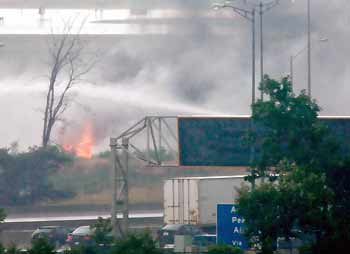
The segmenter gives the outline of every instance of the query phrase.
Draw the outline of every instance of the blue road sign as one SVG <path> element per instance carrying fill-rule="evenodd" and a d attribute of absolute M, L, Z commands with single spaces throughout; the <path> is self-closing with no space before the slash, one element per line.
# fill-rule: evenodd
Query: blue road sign
<path fill-rule="evenodd" d="M 247 242 L 243 234 L 244 226 L 244 219 L 238 214 L 234 205 L 232 204 L 218 204 L 217 207 L 217 244 L 225 244 L 237 246 L 243 249 L 247 249 L 248 247 Z"/>

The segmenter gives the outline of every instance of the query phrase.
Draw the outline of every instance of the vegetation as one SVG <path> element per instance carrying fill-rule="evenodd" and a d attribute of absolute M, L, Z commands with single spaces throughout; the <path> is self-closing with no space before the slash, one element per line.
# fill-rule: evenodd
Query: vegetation
<path fill-rule="evenodd" d="M 277 169 L 288 170 L 289 164 L 295 164 L 301 167 L 310 167 L 315 168 L 331 166 L 338 158 L 338 150 L 339 148 L 327 127 L 320 122 L 317 117 L 321 108 L 302 91 L 297 97 L 292 91 L 291 83 L 288 78 L 283 78 L 281 82 L 271 79 L 266 75 L 261 89 L 268 95 L 269 100 L 265 101 L 259 101 L 252 105 L 252 117 L 255 128 L 251 135 L 251 144 L 255 145 L 259 155 L 255 157 L 251 166 L 251 172 L 252 180 L 269 175 L 281 162 L 285 163 L 284 167 L 278 167 Z"/>
<path fill-rule="evenodd" d="M 4 209 L 0 208 L 0 222 L 4 221 L 5 217 L 6 219 L 6 214 Z"/>
<path fill-rule="evenodd" d="M 97 222 L 93 225 L 93 228 L 95 228 L 95 231 L 93 237 L 94 241 L 99 245 L 107 245 L 112 243 L 113 242 L 112 229 L 111 219 L 110 218 L 106 219 L 99 217 Z"/>
<path fill-rule="evenodd" d="M 8 149 L 0 149 L 0 170 L 1 174 L 0 181 L 0 193 L 3 193 L 0 197 L 0 205 L 32 204 L 43 200 L 52 198 L 63 197 L 67 195 L 67 192 L 55 190 L 49 182 L 49 175 L 51 174 L 60 168 L 66 163 L 70 161 L 70 157 L 61 151 L 55 146 L 45 148 L 34 147 L 23 153 L 13 153 Z"/>
<path fill-rule="evenodd" d="M 243 250 L 241 248 L 233 246 L 227 245 L 213 245 L 208 247 L 208 254 L 243 254 Z"/>
<path fill-rule="evenodd" d="M 143 233 L 141 234 L 130 234 L 124 238 L 120 239 L 115 242 L 115 246 L 112 249 L 111 254 L 159 254 L 161 253 L 157 247 L 156 246 L 156 242 L 154 241 L 149 233 Z"/>
<path fill-rule="evenodd" d="M 11 254 L 19 254 L 20 252 L 20 250 L 15 243 L 11 243 L 8 247 L 7 246 L 6 253 Z"/>
<path fill-rule="evenodd" d="M 275 248 L 277 237 L 284 237 L 288 239 L 295 236 L 301 237 L 305 244 L 311 245 L 312 253 L 339 253 L 346 252 L 345 245 L 350 239 L 350 218 L 349 214 L 350 202 L 349 194 L 350 188 L 348 182 L 350 178 L 350 160 L 342 156 L 338 145 L 327 127 L 321 124 L 317 117 L 320 110 L 319 106 L 302 92 L 298 97 L 293 94 L 289 80 L 285 78 L 280 82 L 271 79 L 266 75 L 262 87 L 263 91 L 268 95 L 269 101 L 259 101 L 252 106 L 253 112 L 254 129 L 250 136 L 252 144 L 260 144 L 258 155 L 253 162 L 248 180 L 254 183 L 256 179 L 278 173 L 278 182 L 265 182 L 250 190 L 246 188 L 241 189 L 237 209 L 247 222 L 246 234 L 255 246 L 260 246 L 262 253 L 272 253 Z"/>
<path fill-rule="evenodd" d="M 90 160 L 82 160 L 62 152 L 59 147 L 50 146 L 45 149 L 38 147 L 30 148 L 24 152 L 19 152 L 17 143 L 13 143 L 9 149 L 5 148 L 0 150 L 0 191 L 7 195 L 0 195 L 0 206 L 7 206 L 33 204 L 50 204 L 61 205 L 110 204 L 111 196 L 110 189 L 111 185 L 110 176 L 111 164 L 108 156 L 104 157 L 97 156 Z M 146 171 L 144 170 L 141 162 L 133 158 L 130 158 L 129 176 L 130 182 L 130 203 L 162 203 L 162 186 L 163 180 L 173 177 L 182 176 L 203 175 L 201 176 L 233 174 L 228 170 L 216 170 L 212 169 L 206 170 L 200 169 L 196 169 L 184 171 L 180 169 L 151 168 Z"/>
<path fill-rule="evenodd" d="M 50 176 L 50 182 L 56 190 L 62 190 L 76 194 L 71 199 L 54 200 L 54 205 L 73 205 L 96 204 L 110 204 L 111 196 L 110 187 L 111 189 L 111 162 L 109 159 L 109 152 L 106 152 L 94 157 L 90 160 L 82 160 L 75 158 L 73 162 L 63 169 L 56 172 Z M 172 177 L 187 176 L 229 175 L 237 173 L 237 170 L 233 171 L 226 169 L 217 170 L 213 169 L 198 169 L 194 168 L 190 170 L 186 170 L 174 168 L 148 168 L 145 171 L 143 163 L 130 156 L 129 173 L 130 203 L 135 204 L 149 204 L 162 203 L 162 198 L 163 181 Z"/>
<path fill-rule="evenodd" d="M 0 254 L 6 253 L 5 252 L 5 248 L 0 242 Z"/>
<path fill-rule="evenodd" d="M 30 250 L 29 251 L 30 254 L 56 254 L 54 245 L 49 242 L 47 238 L 38 238 L 32 242 L 32 246 Z"/>

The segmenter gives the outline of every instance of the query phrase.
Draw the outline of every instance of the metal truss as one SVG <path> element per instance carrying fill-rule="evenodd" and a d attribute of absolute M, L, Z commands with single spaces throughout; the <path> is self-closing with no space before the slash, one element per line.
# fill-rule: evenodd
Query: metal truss
<path fill-rule="evenodd" d="M 166 164 L 162 157 L 162 152 L 166 149 L 178 157 L 178 150 L 177 146 L 178 140 L 177 134 L 172 126 L 174 120 L 177 124 L 177 116 L 147 116 L 129 128 L 117 137 L 110 139 L 110 145 L 113 157 L 112 161 L 113 169 L 113 194 L 111 220 L 112 220 L 113 232 L 116 237 L 122 237 L 126 235 L 128 231 L 129 201 L 128 177 L 129 159 L 130 156 L 145 162 L 147 166 L 171 166 L 171 164 Z M 133 142 L 134 140 L 146 145 L 146 149 L 141 149 L 140 146 Z M 117 217 L 121 214 L 121 218 Z"/>

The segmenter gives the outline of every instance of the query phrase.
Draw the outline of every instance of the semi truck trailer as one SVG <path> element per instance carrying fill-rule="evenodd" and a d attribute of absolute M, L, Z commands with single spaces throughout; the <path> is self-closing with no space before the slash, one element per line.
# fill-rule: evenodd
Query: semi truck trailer
<path fill-rule="evenodd" d="M 166 180 L 164 184 L 164 224 L 191 224 L 203 227 L 210 226 L 215 226 L 216 222 L 216 212 L 217 204 L 233 204 L 238 196 L 238 190 L 243 184 L 247 184 L 244 180 L 245 175 L 237 175 L 233 176 L 196 177 L 183 177 Z"/>

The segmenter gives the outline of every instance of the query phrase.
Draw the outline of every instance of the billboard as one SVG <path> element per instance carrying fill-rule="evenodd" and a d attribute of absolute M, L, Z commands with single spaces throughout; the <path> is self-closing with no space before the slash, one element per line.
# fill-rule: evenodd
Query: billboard
<path fill-rule="evenodd" d="M 217 244 L 224 244 L 231 245 L 239 247 L 243 249 L 247 249 L 248 247 L 247 241 L 243 234 L 244 232 L 244 219 L 238 214 L 234 205 L 232 204 L 218 204 L 217 207 Z"/>
<path fill-rule="evenodd" d="M 251 150 L 245 138 L 250 126 L 250 116 L 206 117 L 195 117 L 178 117 L 179 162 L 179 166 L 204 166 L 208 167 L 235 166 L 248 166 L 250 161 Z M 349 153 L 350 141 L 350 117 L 320 117 L 320 120 L 329 127 L 334 134 L 336 138 L 342 145 L 342 149 L 344 153 Z M 256 151 L 258 154 L 258 147 Z"/>

